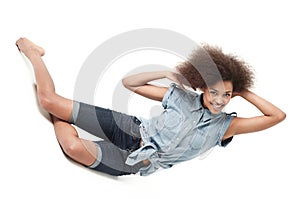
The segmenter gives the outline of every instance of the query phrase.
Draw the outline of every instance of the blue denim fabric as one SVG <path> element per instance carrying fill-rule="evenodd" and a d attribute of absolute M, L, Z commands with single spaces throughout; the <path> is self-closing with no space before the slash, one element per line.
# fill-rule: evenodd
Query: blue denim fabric
<path fill-rule="evenodd" d="M 212 114 L 209 110 L 204 108 L 201 103 L 203 96 L 191 91 L 181 89 L 176 84 L 172 84 L 162 100 L 162 104 L 164 111 L 161 115 L 148 120 L 140 118 L 142 122 L 140 130 L 143 142 L 143 146 L 129 155 L 126 161 L 126 164 L 133 165 L 143 160 L 147 159 L 152 163 L 147 167 L 141 168 L 140 175 L 148 175 L 160 168 L 169 168 L 178 163 L 192 159 L 206 152 L 217 145 L 222 146 L 222 139 L 233 117 L 232 115 L 224 113 L 216 114 Z"/>

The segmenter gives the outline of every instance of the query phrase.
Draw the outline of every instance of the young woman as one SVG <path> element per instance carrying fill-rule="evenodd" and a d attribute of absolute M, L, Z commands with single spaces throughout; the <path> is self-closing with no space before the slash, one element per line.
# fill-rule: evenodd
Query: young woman
<path fill-rule="evenodd" d="M 249 90 L 253 82 L 253 75 L 246 63 L 231 55 L 225 55 L 220 49 L 207 46 L 195 51 L 191 56 L 190 60 L 183 63 L 177 67 L 180 74 L 168 71 L 148 72 L 132 75 L 123 79 L 124 86 L 134 92 L 150 99 L 161 101 L 164 108 L 163 113 L 159 116 L 146 120 L 107 109 L 67 99 L 57 94 L 51 77 L 41 57 L 45 54 L 44 49 L 25 38 L 20 38 L 16 43 L 17 47 L 32 63 L 36 79 L 37 91 L 39 103 L 52 117 L 55 133 L 59 143 L 66 155 L 79 163 L 92 169 L 110 174 L 115 176 L 139 173 L 146 176 L 161 168 L 169 168 L 178 163 L 189 160 L 198 156 L 217 145 L 226 146 L 235 135 L 255 132 L 269 128 L 284 120 L 286 116 L 284 112 L 269 102 Z M 261 111 L 262 115 L 249 118 L 243 118 L 221 112 L 233 96 L 240 96 L 255 106 Z M 76 130 L 71 124 L 75 125 L 102 139 L 101 141 L 91 141 L 79 138 Z M 166 78 L 174 82 L 168 87 L 161 87 L 150 84 L 150 81 Z M 213 75 L 211 69 L 203 59 L 204 54 L 209 55 L 219 73 Z M 187 80 L 191 88 L 203 90 L 201 95 L 183 88 L 183 79 Z"/>

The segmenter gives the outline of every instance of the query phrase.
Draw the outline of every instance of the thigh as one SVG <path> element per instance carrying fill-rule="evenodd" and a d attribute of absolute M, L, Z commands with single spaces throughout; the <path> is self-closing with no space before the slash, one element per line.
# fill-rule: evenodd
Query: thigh
<path fill-rule="evenodd" d="M 79 102 L 74 102 L 74 107 L 79 110 L 72 114 L 75 116 L 73 123 L 80 128 L 98 137 L 111 142 L 117 146 L 122 149 L 127 149 L 133 141 L 134 142 L 140 139 L 140 133 L 139 129 L 140 121 L 136 117 L 125 114 L 107 109 Z"/>
<path fill-rule="evenodd" d="M 112 175 L 117 176 L 125 175 L 134 174 L 138 172 L 140 168 L 144 166 L 142 163 L 132 166 L 126 165 L 125 162 L 130 152 L 126 150 L 123 150 L 117 147 L 111 143 L 110 142 L 102 141 L 97 141 L 99 142 L 95 142 L 97 147 L 101 150 L 101 159 L 99 160 L 99 164 L 94 166 L 93 168 L 90 167 L 91 169 L 102 172 Z"/>

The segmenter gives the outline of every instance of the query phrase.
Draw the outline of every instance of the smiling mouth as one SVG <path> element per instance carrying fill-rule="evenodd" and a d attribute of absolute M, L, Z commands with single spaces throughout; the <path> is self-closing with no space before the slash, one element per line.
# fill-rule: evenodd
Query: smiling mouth
<path fill-rule="evenodd" d="M 212 106 L 214 110 L 219 111 L 223 109 L 224 105 L 222 104 L 220 105 L 211 103 Z"/>

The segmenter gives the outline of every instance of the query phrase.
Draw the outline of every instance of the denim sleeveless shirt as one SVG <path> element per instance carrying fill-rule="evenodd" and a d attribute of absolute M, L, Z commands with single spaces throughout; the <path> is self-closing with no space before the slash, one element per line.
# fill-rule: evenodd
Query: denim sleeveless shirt
<path fill-rule="evenodd" d="M 143 142 L 143 146 L 129 155 L 126 161 L 126 164 L 133 165 L 143 160 L 148 159 L 151 164 L 146 167 L 140 169 L 140 175 L 148 175 L 160 168 L 169 168 L 178 163 L 192 159 L 206 152 L 210 149 L 217 145 L 222 146 L 222 139 L 233 117 L 231 114 L 227 114 L 223 112 L 219 114 L 213 114 L 202 106 L 203 94 L 197 94 L 197 93 L 179 88 L 176 84 L 172 83 L 165 95 L 162 101 L 162 105 L 164 109 L 163 114 L 148 120 L 140 118 L 141 121 L 140 130 Z M 231 140 L 225 144 L 227 145 Z"/>

